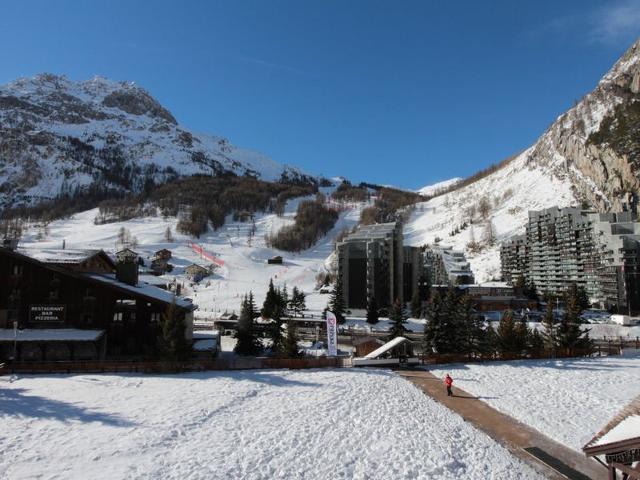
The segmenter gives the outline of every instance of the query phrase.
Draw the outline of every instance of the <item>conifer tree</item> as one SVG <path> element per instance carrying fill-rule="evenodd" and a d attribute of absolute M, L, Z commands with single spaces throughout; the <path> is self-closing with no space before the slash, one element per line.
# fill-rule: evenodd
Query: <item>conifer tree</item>
<path fill-rule="evenodd" d="M 284 352 L 285 357 L 290 358 L 295 358 L 300 356 L 298 344 L 297 329 L 294 321 L 288 321 L 287 326 L 286 335 L 284 343 Z"/>
<path fill-rule="evenodd" d="M 530 353 L 533 358 L 539 358 L 543 352 L 545 347 L 543 336 L 540 333 L 537 328 L 533 328 L 530 332 L 528 342 L 528 349 Z"/>
<path fill-rule="evenodd" d="M 545 315 L 542 321 L 543 330 L 541 334 L 545 349 L 549 350 L 555 356 L 558 345 L 558 327 L 555 320 L 553 304 L 553 298 L 547 295 L 547 303 Z"/>
<path fill-rule="evenodd" d="M 275 355 L 281 354 L 283 350 L 284 340 L 282 316 L 282 307 L 281 309 L 282 300 L 279 293 L 275 288 L 271 278 L 267 293 L 263 304 L 262 313 L 263 317 L 271 319 L 272 321 L 268 326 L 265 333 L 271 342 L 271 352 Z"/>
<path fill-rule="evenodd" d="M 457 312 L 458 320 L 458 324 L 461 330 L 461 342 L 458 350 L 462 353 L 466 353 L 470 360 L 474 354 L 480 354 L 484 352 L 485 348 L 484 341 L 485 341 L 484 322 L 474 311 L 474 306 L 472 298 L 468 295 L 464 295 L 459 299 Z"/>
<path fill-rule="evenodd" d="M 278 295 L 274 286 L 272 278 L 270 280 L 268 290 L 263 304 L 262 313 L 263 318 L 273 318 L 277 315 L 279 308 L 279 300 Z"/>
<path fill-rule="evenodd" d="M 286 317 L 289 313 L 289 296 L 286 283 L 285 283 L 282 289 L 278 291 L 278 292 L 280 296 L 280 304 L 282 311 L 282 316 Z"/>
<path fill-rule="evenodd" d="M 458 295 L 454 289 L 450 288 L 444 298 L 442 303 L 441 332 L 437 348 L 439 353 L 454 353 L 460 351 L 462 340 L 461 336 L 462 334 L 459 323 L 458 308 Z"/>
<path fill-rule="evenodd" d="M 425 324 L 423 346 L 423 352 L 440 352 L 439 348 L 441 343 L 442 328 L 443 310 L 443 299 L 440 293 L 437 290 L 432 297 L 430 302 L 427 307 L 427 320 Z"/>
<path fill-rule="evenodd" d="M 345 305 L 343 293 L 343 287 L 342 280 L 340 276 L 338 276 L 331 295 L 328 307 L 330 311 L 334 313 L 339 324 L 343 324 L 346 320 L 344 315 L 345 313 Z"/>
<path fill-rule="evenodd" d="M 528 342 L 531 332 L 528 327 L 525 320 L 523 318 L 521 321 L 515 322 L 514 333 L 514 338 L 513 345 L 515 354 L 520 355 L 528 348 Z"/>
<path fill-rule="evenodd" d="M 508 358 L 517 353 L 518 344 L 515 322 L 513 318 L 513 311 L 508 310 L 503 313 L 496 332 L 497 349 L 503 358 Z"/>
<path fill-rule="evenodd" d="M 190 348 L 185 337 L 185 331 L 186 327 L 184 317 L 179 314 L 176 305 L 175 296 L 171 303 L 167 307 L 162 316 L 162 323 L 160 345 L 161 352 L 167 357 L 174 359 L 181 359 L 189 355 Z"/>
<path fill-rule="evenodd" d="M 255 327 L 254 320 L 257 315 L 254 300 L 253 293 L 249 291 L 249 295 L 245 296 L 242 303 L 241 311 L 238 323 L 238 329 L 235 336 L 237 343 L 233 351 L 240 355 L 257 355 L 261 353 L 262 349 L 262 343 Z"/>
<path fill-rule="evenodd" d="M 390 340 L 397 337 L 402 336 L 408 331 L 405 326 L 407 317 L 406 317 L 403 306 L 397 298 L 392 307 L 389 317 L 389 319 L 391 322 L 389 333 L 389 338 Z"/>
<path fill-rule="evenodd" d="M 559 325 L 557 336 L 559 347 L 565 350 L 566 353 L 571 354 L 577 350 L 591 350 L 592 344 L 588 334 L 588 330 L 582 330 L 580 322 L 580 315 L 583 309 L 583 303 L 582 296 L 576 284 L 572 283 L 565 293 L 565 314 Z"/>
<path fill-rule="evenodd" d="M 366 319 L 367 323 L 372 324 L 376 324 L 379 320 L 379 316 L 377 302 L 375 297 L 369 297 L 367 304 Z"/>
<path fill-rule="evenodd" d="M 422 318 L 423 314 L 422 309 L 422 300 L 420 297 L 418 289 L 415 289 L 410 302 L 411 314 L 412 317 L 417 319 Z"/>

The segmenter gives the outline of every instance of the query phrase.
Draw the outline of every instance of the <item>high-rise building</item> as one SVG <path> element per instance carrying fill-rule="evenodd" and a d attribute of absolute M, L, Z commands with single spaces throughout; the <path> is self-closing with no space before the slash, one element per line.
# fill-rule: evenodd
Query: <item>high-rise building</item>
<path fill-rule="evenodd" d="M 341 277 L 346 308 L 366 308 L 369 299 L 374 298 L 379 307 L 389 307 L 396 299 L 403 303 L 409 300 L 418 287 L 422 274 L 422 261 L 420 249 L 415 247 L 404 247 L 403 242 L 402 226 L 400 222 L 362 226 L 337 245 L 338 259 L 338 273 Z"/>
<path fill-rule="evenodd" d="M 453 285 L 474 284 L 474 276 L 469 263 L 466 259 L 464 252 L 447 246 L 436 245 L 425 250 L 423 256 L 425 273 L 430 285 Z"/>
<path fill-rule="evenodd" d="M 544 210 L 530 212 L 525 235 L 515 237 L 501 246 L 501 267 L 504 280 L 512 282 L 523 276 L 527 283 L 534 285 L 539 293 L 547 292 L 557 294 L 564 292 L 569 284 L 574 283 L 585 290 L 592 302 L 606 308 L 613 308 L 621 312 L 638 311 L 640 307 L 640 224 L 630 212 L 610 213 L 603 214 L 572 208 L 552 208 Z"/>

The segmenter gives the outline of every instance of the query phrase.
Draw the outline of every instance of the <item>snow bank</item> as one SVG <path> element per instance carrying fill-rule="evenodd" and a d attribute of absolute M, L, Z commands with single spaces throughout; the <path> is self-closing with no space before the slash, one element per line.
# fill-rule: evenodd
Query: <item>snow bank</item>
<path fill-rule="evenodd" d="M 12 383 L 4 383 L 0 393 L 0 477 L 14 479 L 32 478 L 99 479 L 183 479 L 187 478 L 302 479 L 348 478 L 363 479 L 528 479 L 543 478 L 501 446 L 404 380 L 390 372 L 366 370 L 218 372 L 170 376 L 98 375 L 24 377 Z"/>

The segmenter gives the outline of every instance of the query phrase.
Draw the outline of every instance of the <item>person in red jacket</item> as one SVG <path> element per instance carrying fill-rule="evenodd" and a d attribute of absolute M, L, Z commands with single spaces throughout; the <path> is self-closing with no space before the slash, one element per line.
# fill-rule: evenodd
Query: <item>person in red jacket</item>
<path fill-rule="evenodd" d="M 445 378 L 444 382 L 446 386 L 447 392 L 447 396 L 453 396 L 452 389 L 453 380 L 451 376 L 448 373 Z"/>

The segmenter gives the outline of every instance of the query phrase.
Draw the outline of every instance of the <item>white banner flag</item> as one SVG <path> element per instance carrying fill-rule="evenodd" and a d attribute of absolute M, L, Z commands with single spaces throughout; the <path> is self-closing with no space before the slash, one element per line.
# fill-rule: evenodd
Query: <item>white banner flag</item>
<path fill-rule="evenodd" d="M 337 356 L 337 320 L 335 315 L 331 312 L 327 310 L 326 314 L 327 334 L 327 338 L 328 356 Z"/>

